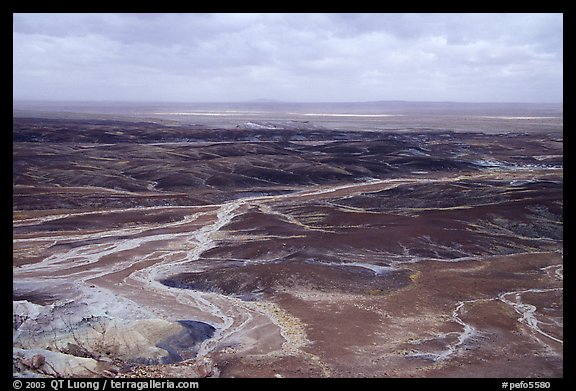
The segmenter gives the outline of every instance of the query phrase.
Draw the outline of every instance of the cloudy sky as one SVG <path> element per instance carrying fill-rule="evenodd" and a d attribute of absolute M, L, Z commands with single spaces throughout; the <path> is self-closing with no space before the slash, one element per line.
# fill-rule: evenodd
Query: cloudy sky
<path fill-rule="evenodd" d="M 13 99 L 208 102 L 229 102 L 259 99 L 311 102 L 395 100 L 493 102 L 563 102 L 563 14 L 13 14 Z"/>

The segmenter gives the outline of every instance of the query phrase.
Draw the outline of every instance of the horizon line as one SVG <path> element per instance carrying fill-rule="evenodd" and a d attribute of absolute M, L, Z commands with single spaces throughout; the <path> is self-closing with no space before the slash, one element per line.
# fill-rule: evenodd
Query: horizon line
<path fill-rule="evenodd" d="M 257 99 L 237 101 L 196 101 L 164 100 L 157 101 L 149 100 L 105 100 L 101 99 L 93 100 L 78 100 L 74 99 L 70 100 L 32 99 L 13 98 L 13 104 L 18 103 L 28 103 L 69 104 L 102 104 L 111 103 L 116 104 L 120 103 L 129 104 L 360 104 L 383 103 L 415 103 L 472 104 L 544 104 L 563 105 L 563 101 L 554 102 L 538 101 L 463 101 L 441 100 L 403 100 L 399 99 L 383 100 L 331 101 L 298 101 L 286 100 L 264 99 Z"/>

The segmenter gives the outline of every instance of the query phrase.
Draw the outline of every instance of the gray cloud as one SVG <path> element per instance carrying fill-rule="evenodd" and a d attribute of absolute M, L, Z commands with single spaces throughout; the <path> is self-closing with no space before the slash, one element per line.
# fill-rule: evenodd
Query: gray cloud
<path fill-rule="evenodd" d="M 15 99 L 94 100 L 234 101 L 267 98 L 291 101 L 426 100 L 480 101 L 527 101 L 562 102 L 563 56 L 563 16 L 559 14 L 15 14 L 13 18 L 13 95 Z"/>

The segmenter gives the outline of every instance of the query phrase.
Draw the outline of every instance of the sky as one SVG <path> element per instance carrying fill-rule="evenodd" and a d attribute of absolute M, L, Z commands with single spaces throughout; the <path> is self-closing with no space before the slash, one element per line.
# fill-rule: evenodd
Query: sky
<path fill-rule="evenodd" d="M 418 101 L 563 103 L 563 14 L 519 14 L 277 14 L 34 14 L 13 14 L 13 100 L 176 102 L 235 102 L 267 99 L 290 102 L 354 102 L 392 100 Z"/>

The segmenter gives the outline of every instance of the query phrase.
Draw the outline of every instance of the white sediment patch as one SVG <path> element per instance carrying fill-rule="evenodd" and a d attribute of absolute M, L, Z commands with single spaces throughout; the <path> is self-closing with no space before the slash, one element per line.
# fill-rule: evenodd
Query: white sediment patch
<path fill-rule="evenodd" d="M 560 119 L 563 117 L 547 116 L 479 116 L 477 117 L 483 118 L 494 119 L 515 120 L 529 120 L 548 119 Z"/>
<path fill-rule="evenodd" d="M 464 305 L 479 302 L 495 300 L 493 299 L 473 299 L 475 300 L 459 301 L 457 304 L 451 315 L 452 320 L 462 326 L 463 328 L 462 332 L 458 332 L 440 333 L 432 338 L 422 340 L 418 340 L 411 343 L 417 344 L 431 340 L 445 339 L 457 337 L 454 343 L 448 343 L 446 350 L 438 352 L 414 352 L 406 355 L 410 357 L 420 358 L 434 361 L 434 362 L 447 360 L 460 351 L 464 344 L 474 338 L 478 338 L 480 334 L 473 326 L 463 321 L 459 314 Z"/>
<path fill-rule="evenodd" d="M 361 118 L 369 118 L 373 117 L 374 118 L 386 117 L 403 116 L 400 114 L 363 114 L 341 113 L 289 113 L 287 114 L 302 116 L 330 117 L 347 117 L 356 118 L 354 117 Z"/>
<path fill-rule="evenodd" d="M 493 169 L 513 171 L 517 171 L 536 170 L 534 169 L 543 170 L 560 170 L 564 167 L 556 165 L 536 164 L 523 164 L 503 162 L 495 160 L 487 159 L 480 159 L 471 162 L 477 166 L 483 167 L 487 169 Z"/>
<path fill-rule="evenodd" d="M 504 303 L 512 306 L 517 313 L 521 315 L 518 321 L 525 324 L 530 328 L 540 334 L 548 338 L 563 345 L 563 341 L 547 333 L 540 329 L 539 325 L 541 322 L 537 319 L 535 314 L 537 310 L 536 306 L 522 302 L 522 294 L 529 293 L 541 293 L 559 291 L 563 288 L 549 288 L 547 289 L 529 289 L 504 293 L 499 295 L 498 299 Z M 513 301 L 507 298 L 513 295 Z"/>
<path fill-rule="evenodd" d="M 262 124 L 251 122 L 247 122 L 240 125 L 244 128 L 253 129 L 262 129 L 271 130 L 278 129 L 278 126 L 270 124 Z"/>
<path fill-rule="evenodd" d="M 154 112 L 149 114 L 158 115 L 166 115 L 185 116 L 217 116 L 215 117 L 222 116 L 229 116 L 234 113 L 220 112 Z"/>
<path fill-rule="evenodd" d="M 463 331 L 458 337 L 457 343 L 449 347 L 449 353 L 445 355 L 446 357 L 453 353 L 468 340 L 473 337 L 477 333 L 475 328 L 469 324 L 466 323 L 460 318 L 459 313 L 466 303 L 474 303 L 480 301 L 485 301 L 482 299 L 476 299 L 478 300 L 460 301 L 452 313 L 452 319 L 458 323 L 463 327 Z M 440 357 L 443 358 L 443 356 Z"/>
<path fill-rule="evenodd" d="M 545 267 L 544 267 L 540 269 L 546 271 L 550 270 L 553 270 L 555 278 L 562 281 L 563 279 L 563 266 L 562 264 L 560 265 L 552 265 Z"/>
<path fill-rule="evenodd" d="M 376 275 L 384 275 L 398 269 L 390 266 L 383 266 L 360 262 L 344 262 L 340 263 L 336 262 L 317 262 L 318 264 L 331 266 L 344 267 L 355 267 L 367 269 L 372 271 Z"/>
<path fill-rule="evenodd" d="M 538 156 L 533 156 L 533 158 L 539 161 L 550 159 L 563 159 L 563 155 L 536 155 Z"/>

